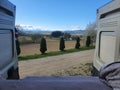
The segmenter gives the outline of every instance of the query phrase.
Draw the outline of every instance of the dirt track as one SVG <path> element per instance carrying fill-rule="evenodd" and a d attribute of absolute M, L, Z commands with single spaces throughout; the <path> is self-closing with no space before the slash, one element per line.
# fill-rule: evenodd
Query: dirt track
<path fill-rule="evenodd" d="M 56 72 L 60 70 L 68 69 L 69 67 L 76 66 L 80 64 L 91 63 L 93 59 L 94 54 L 94 50 L 87 50 L 89 51 L 84 51 L 78 52 L 67 54 L 56 56 L 49 57 L 45 58 L 38 59 L 26 61 L 20 61 L 19 63 L 20 73 L 20 77 L 23 78 L 27 76 L 48 76 L 55 73 Z"/>

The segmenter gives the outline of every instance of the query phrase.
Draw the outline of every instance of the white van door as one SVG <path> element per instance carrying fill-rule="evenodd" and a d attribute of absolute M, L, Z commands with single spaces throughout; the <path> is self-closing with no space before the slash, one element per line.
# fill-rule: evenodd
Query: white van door
<path fill-rule="evenodd" d="M 12 49 L 13 45 L 12 36 L 12 32 L 9 30 L 0 30 L 0 70 L 4 68 L 11 62 L 12 62 L 13 53 L 13 49 L 12 51 L 13 47 Z"/>
<path fill-rule="evenodd" d="M 112 32 L 106 31 L 107 32 L 103 31 L 100 33 L 99 51 L 99 57 L 102 62 L 102 63 L 106 64 L 104 63 L 109 63 L 114 61 L 115 57 L 116 45 L 116 37 L 115 32 L 111 31 Z"/>

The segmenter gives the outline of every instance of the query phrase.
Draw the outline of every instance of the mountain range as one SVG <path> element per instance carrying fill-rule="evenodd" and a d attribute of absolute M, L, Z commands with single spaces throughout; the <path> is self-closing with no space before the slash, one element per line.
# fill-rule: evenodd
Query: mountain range
<path fill-rule="evenodd" d="M 19 33 L 22 34 L 48 34 L 48 35 L 52 33 L 54 31 L 52 30 L 19 30 Z M 60 32 L 66 33 L 75 34 L 83 34 L 87 31 L 85 30 L 65 30 L 63 31 Z M 59 31 L 61 30 L 53 30 L 55 31 Z"/>

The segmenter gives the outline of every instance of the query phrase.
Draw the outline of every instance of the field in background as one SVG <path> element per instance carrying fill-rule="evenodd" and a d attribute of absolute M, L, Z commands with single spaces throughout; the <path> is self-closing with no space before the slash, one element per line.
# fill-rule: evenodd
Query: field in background
<path fill-rule="evenodd" d="M 21 44 L 20 47 L 21 48 L 21 52 L 20 56 L 30 55 L 39 54 L 40 53 L 39 48 L 40 50 L 40 44 L 38 43 L 30 43 L 28 44 Z M 46 39 L 47 45 L 47 52 L 55 51 L 59 51 L 59 40 L 57 39 Z M 71 49 L 75 47 L 76 40 L 75 42 L 75 40 L 70 40 L 72 41 L 65 41 L 65 45 L 67 47 L 64 49 L 68 50 L 66 49 Z M 81 42 L 81 46 L 84 46 L 84 42 L 82 40 Z"/>

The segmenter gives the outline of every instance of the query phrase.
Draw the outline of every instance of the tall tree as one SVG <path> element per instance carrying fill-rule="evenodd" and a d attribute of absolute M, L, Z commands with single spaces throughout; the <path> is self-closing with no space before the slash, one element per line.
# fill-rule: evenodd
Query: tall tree
<path fill-rule="evenodd" d="M 80 38 L 78 37 L 77 36 L 76 41 L 75 48 L 78 49 L 79 49 L 80 45 Z"/>
<path fill-rule="evenodd" d="M 91 42 L 91 37 L 89 36 L 87 36 L 86 45 L 88 48 L 90 46 Z"/>
<path fill-rule="evenodd" d="M 61 31 L 53 31 L 51 34 L 52 37 L 56 37 L 57 38 L 64 35 L 63 34 Z"/>
<path fill-rule="evenodd" d="M 20 44 L 17 38 L 16 41 L 16 47 L 17 55 L 20 55 L 21 51 L 20 46 Z"/>
<path fill-rule="evenodd" d="M 65 40 L 69 40 L 71 36 L 70 33 L 65 32 L 64 35 Z"/>
<path fill-rule="evenodd" d="M 40 50 L 42 54 L 46 53 L 44 52 L 47 51 L 46 39 L 43 37 L 41 39 L 40 46 Z"/>
<path fill-rule="evenodd" d="M 93 23 L 89 23 L 86 28 L 86 33 L 85 34 L 86 38 L 87 36 L 91 36 L 90 37 L 92 41 L 91 44 L 93 45 L 94 42 L 95 44 L 97 33 L 97 29 L 96 31 L 97 27 L 96 29 L 97 25 L 97 23 L 95 22 L 91 22 Z"/>
<path fill-rule="evenodd" d="M 20 45 L 18 38 L 19 34 L 18 36 L 19 32 L 18 34 L 18 29 L 15 28 L 15 35 L 16 41 L 15 39 L 16 43 L 16 47 L 17 55 L 20 55 L 21 52 Z"/>
<path fill-rule="evenodd" d="M 40 41 L 41 35 L 39 34 L 31 34 L 30 36 L 33 42 L 36 43 L 39 39 Z"/>
<path fill-rule="evenodd" d="M 65 46 L 65 42 L 63 37 L 60 38 L 60 43 L 59 50 L 64 51 Z"/>
<path fill-rule="evenodd" d="M 89 23 L 86 28 L 86 32 L 85 35 L 88 36 L 93 37 L 91 38 L 96 39 L 96 35 L 97 33 L 96 26 L 97 28 L 96 22 L 92 22 L 94 23 Z"/>

